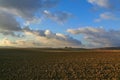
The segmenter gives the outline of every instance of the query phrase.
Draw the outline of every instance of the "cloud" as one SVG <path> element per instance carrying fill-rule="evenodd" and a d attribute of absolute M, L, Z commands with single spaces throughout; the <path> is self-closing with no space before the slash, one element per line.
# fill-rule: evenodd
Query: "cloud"
<path fill-rule="evenodd" d="M 19 23 L 17 22 L 13 15 L 3 12 L 0 12 L 0 30 L 4 30 L 13 31 L 17 31 L 21 30 Z"/>
<path fill-rule="evenodd" d="M 24 24 L 25 25 L 36 24 L 41 22 L 41 17 L 40 17 L 36 17 L 36 13 L 39 13 L 39 16 L 41 15 L 41 13 L 44 9 L 48 9 L 56 5 L 59 1 L 60 0 L 34 0 L 36 1 L 32 0 L 18 0 L 20 1 L 12 0 L 0 0 L 0 12 L 3 11 L 1 12 L 5 12 L 13 15 L 22 19 L 26 21 Z"/>
<path fill-rule="evenodd" d="M 31 20 L 26 20 L 28 21 L 24 22 L 24 26 L 30 26 L 32 24 L 39 24 L 43 21 L 42 20 L 41 18 L 34 18 Z"/>
<path fill-rule="evenodd" d="M 48 30 L 35 30 L 31 29 L 28 27 L 24 27 L 23 29 L 22 27 L 21 34 L 23 34 L 22 38 L 21 35 L 17 35 L 17 33 L 15 36 L 15 33 L 10 32 L 11 35 L 14 37 L 18 36 L 18 38 L 14 38 L 14 40 L 11 39 L 11 40 L 8 38 L 1 39 L 0 42 L 1 43 L 0 46 L 7 46 L 11 47 L 9 46 L 16 47 L 54 47 L 52 48 L 62 47 L 62 48 L 67 46 L 68 47 L 81 47 L 83 46 L 81 42 L 82 41 L 79 41 L 67 35 L 66 35 L 59 33 L 53 33 L 52 31 Z M 9 32 L 1 32 L 5 34 L 2 35 L 9 35 L 9 33 Z"/>
<path fill-rule="evenodd" d="M 6 0 L 0 0 L 0 10 L 8 12 L 21 17 L 23 18 L 30 19 L 34 17 L 36 12 L 42 10 L 44 8 L 49 8 L 55 6 L 53 5 L 57 5 L 55 4 L 60 0 L 34 0 L 36 1 L 32 0 L 18 0 L 20 1 L 14 0 L 8 0 L 10 1 Z"/>
<path fill-rule="evenodd" d="M 28 36 L 32 38 L 31 39 L 37 43 L 38 43 L 37 46 L 43 46 L 46 47 L 44 46 L 49 47 L 63 47 L 67 46 L 74 47 L 81 47 L 82 45 L 83 44 L 79 41 L 67 35 L 66 35 L 59 33 L 54 33 L 49 30 L 32 30 L 26 27 L 27 28 L 23 29 L 26 36 L 27 38 Z"/>
<path fill-rule="evenodd" d="M 45 17 L 50 19 L 59 23 L 63 23 L 67 21 L 67 20 L 73 16 L 72 14 L 65 12 L 60 11 L 52 13 L 46 10 L 44 10 L 43 15 L 44 13 Z"/>
<path fill-rule="evenodd" d="M 57 34 L 50 32 L 52 31 L 46 30 L 45 30 L 43 34 L 45 35 L 43 36 L 42 34 L 42 36 L 38 34 L 35 34 L 38 32 L 34 33 L 36 32 L 29 32 L 25 31 L 25 37 L 27 38 L 23 38 L 13 41 L 7 38 L 5 38 L 1 40 L 0 41 L 1 45 L 0 43 L 0 46 L 7 46 L 11 47 L 9 46 L 16 47 L 48 47 L 57 48 L 61 48 L 59 47 L 63 48 L 67 46 L 68 47 L 80 47 L 82 46 L 81 42 L 75 39 L 74 39 L 71 37 L 58 33 L 55 33 Z"/>
<path fill-rule="evenodd" d="M 109 12 L 105 12 L 99 15 L 99 18 L 98 18 L 93 21 L 98 22 L 99 22 L 103 20 L 118 20 L 118 18 L 116 18 L 116 13 L 117 15 L 116 11 L 117 12 L 119 13 L 120 7 L 119 3 L 120 5 L 120 0 L 87 0 L 87 2 L 91 4 L 92 6 L 93 4 L 93 8 L 96 12 L 97 9 L 97 12 L 100 8 L 101 10 L 99 11 L 106 11 L 106 10 Z"/>
<path fill-rule="evenodd" d="M 95 6 L 104 7 L 105 8 L 109 8 L 110 6 L 109 0 L 89 0 L 87 1 Z"/>
<path fill-rule="evenodd" d="M 36 1 L 32 0 L 18 0 L 20 1 L 12 0 L 0 0 L 0 33 L 4 35 L 10 35 L 15 37 L 16 36 L 22 36 L 17 34 L 19 33 L 23 33 L 23 29 L 20 27 L 24 27 L 19 25 L 22 24 L 25 26 L 30 26 L 32 24 L 39 24 L 41 21 L 42 20 L 40 16 L 41 16 L 43 10 L 46 10 L 53 7 L 57 4 L 58 4 L 59 0 L 34 0 Z M 51 16 L 52 20 L 54 17 L 54 20 L 61 22 L 61 23 L 66 21 L 68 17 L 68 14 L 64 12 L 59 12 L 61 13 L 56 13 L 54 14 L 50 13 L 49 16 L 49 18 L 51 14 L 52 15 L 54 16 Z M 24 21 L 23 23 L 17 22 L 20 20 L 17 20 L 18 18 L 23 20 Z M 36 15 L 37 13 L 37 17 Z"/>
<path fill-rule="evenodd" d="M 1 34 L 5 36 L 9 35 L 15 37 L 20 37 L 20 35 L 18 34 L 16 34 L 16 32 L 20 32 L 22 30 L 19 23 L 17 22 L 13 15 L 9 14 L 10 13 L 2 12 L 1 10 L 0 15 L 0 34 Z"/>
<path fill-rule="evenodd" d="M 120 7 L 119 3 L 120 5 L 120 0 L 87 0 L 88 2 L 89 3 L 93 5 L 94 7 L 98 7 L 108 9 L 114 11 L 119 11 Z"/>
<path fill-rule="evenodd" d="M 95 19 L 95 22 L 99 22 L 103 20 L 116 20 L 117 19 L 115 15 L 109 12 L 105 12 L 101 14 L 100 15 L 98 19 Z"/>
<path fill-rule="evenodd" d="M 4 39 L 0 40 L 0 46 L 9 46 L 7 47 L 11 46 L 12 47 L 15 43 L 11 41 L 7 38 L 2 38 Z"/>
<path fill-rule="evenodd" d="M 90 44 L 86 46 L 89 47 L 111 47 L 109 46 L 113 47 L 116 47 L 120 46 L 120 41 L 119 43 L 120 39 L 120 36 L 119 38 L 120 32 L 120 30 L 108 30 L 108 31 L 102 28 L 87 27 L 86 28 L 72 29 L 68 29 L 67 31 L 72 34 L 79 35 L 80 34 L 84 36 L 84 40 L 88 42 Z"/>
<path fill-rule="evenodd" d="M 24 36 L 21 34 L 19 34 L 13 31 L 2 31 L 1 29 L 0 34 L 2 34 L 4 36 L 8 36 L 21 38 Z"/>
<path fill-rule="evenodd" d="M 20 39 L 22 40 L 19 40 L 13 41 L 7 38 L 3 38 L 5 39 L 0 40 L 0 44 L 1 42 L 0 46 L 7 47 L 23 47 L 21 48 L 25 47 L 23 48 L 28 47 L 35 47 L 36 43 L 34 41 L 30 41 L 28 39 L 28 41 Z"/>

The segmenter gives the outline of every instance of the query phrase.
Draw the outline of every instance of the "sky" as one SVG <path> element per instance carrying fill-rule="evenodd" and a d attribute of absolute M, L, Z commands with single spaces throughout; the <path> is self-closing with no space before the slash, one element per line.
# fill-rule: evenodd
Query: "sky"
<path fill-rule="evenodd" d="M 43 47 L 62 48 L 66 47 L 83 48 L 89 48 L 110 47 L 119 47 L 120 45 L 120 4 L 120 0 L 0 0 L 0 46 L 3 47 L 32 47 Z"/>

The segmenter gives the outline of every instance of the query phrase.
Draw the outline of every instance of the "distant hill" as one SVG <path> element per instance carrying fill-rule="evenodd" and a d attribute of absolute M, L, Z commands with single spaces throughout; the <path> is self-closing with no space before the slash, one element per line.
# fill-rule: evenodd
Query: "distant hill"
<path fill-rule="evenodd" d="M 101 48 L 96 48 L 94 49 L 106 50 L 120 50 L 120 47 L 105 47 Z"/>
<path fill-rule="evenodd" d="M 18 49 L 35 49 L 48 50 L 62 50 L 69 51 L 73 51 L 86 50 L 120 50 L 120 47 L 109 47 L 95 48 L 74 48 L 70 47 L 60 48 L 36 48 L 32 47 L 24 48 L 18 47 L 4 46 L 5 47 L 1 46 L 0 45 L 0 49 L 7 49 L 5 48 L 11 49 L 15 49 L 13 48 Z"/>

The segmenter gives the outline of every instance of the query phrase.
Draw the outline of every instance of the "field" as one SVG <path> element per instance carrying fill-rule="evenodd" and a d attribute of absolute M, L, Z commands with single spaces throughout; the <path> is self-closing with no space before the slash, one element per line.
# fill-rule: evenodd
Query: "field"
<path fill-rule="evenodd" d="M 120 51 L 118 50 L 81 50 L 63 49 L 0 49 L 0 80 L 120 80 Z"/>

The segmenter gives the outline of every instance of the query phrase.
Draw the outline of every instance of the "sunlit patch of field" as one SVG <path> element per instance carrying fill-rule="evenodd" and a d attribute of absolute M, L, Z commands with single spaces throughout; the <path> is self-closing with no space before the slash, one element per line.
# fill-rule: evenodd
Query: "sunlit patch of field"
<path fill-rule="evenodd" d="M 69 49 L 71 50 L 65 49 L 0 49 L 0 80 L 120 80 L 120 50 L 75 50 Z"/>

